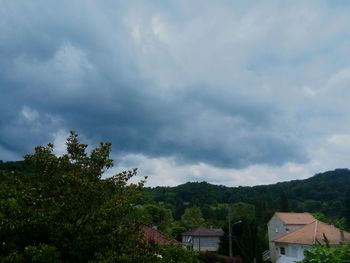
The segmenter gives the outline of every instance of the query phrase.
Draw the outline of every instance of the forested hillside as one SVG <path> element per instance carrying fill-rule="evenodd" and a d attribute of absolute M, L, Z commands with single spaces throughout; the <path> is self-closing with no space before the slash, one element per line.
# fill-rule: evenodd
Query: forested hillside
<path fill-rule="evenodd" d="M 0 170 L 5 171 L 24 171 L 29 170 L 29 168 L 27 164 L 23 161 L 11 161 L 5 162 L 1 160 L 0 161 Z"/>
<path fill-rule="evenodd" d="M 174 187 L 143 188 L 143 198 L 138 199 L 135 212 L 138 219 L 147 224 L 156 226 L 163 232 L 180 240 L 181 233 L 195 226 L 200 225 L 220 227 L 226 232 L 222 239 L 220 249 L 221 254 L 227 255 L 228 251 L 227 237 L 228 211 L 231 210 L 231 221 L 236 242 L 234 244 L 234 253 L 243 257 L 244 262 L 249 262 L 255 258 L 261 263 L 261 252 L 267 249 L 266 224 L 275 211 L 281 211 L 310 212 L 323 221 L 333 224 L 343 229 L 349 230 L 350 222 L 350 169 L 339 169 L 318 174 L 306 180 L 297 180 L 269 185 L 249 187 L 228 187 L 221 185 L 213 185 L 206 182 L 197 182 L 187 183 Z M 18 172 L 28 174 L 28 179 L 38 180 L 32 176 L 33 172 L 27 162 L 20 161 L 16 162 L 0 162 L 0 168 L 7 176 L 2 178 L 2 183 L 9 184 L 11 174 L 18 176 Z M 9 195 L 4 188 L 1 195 L 6 196 Z"/>
<path fill-rule="evenodd" d="M 242 202 L 254 205 L 256 210 L 261 209 L 270 213 L 274 211 L 317 212 L 322 212 L 328 218 L 338 219 L 346 215 L 348 202 L 346 202 L 350 192 L 350 169 L 337 169 L 335 170 L 317 174 L 305 180 L 296 180 L 274 184 L 249 187 L 229 187 L 221 185 L 215 185 L 204 182 L 190 182 L 174 187 L 166 187 L 144 188 L 145 197 L 143 203 L 162 203 L 170 205 L 175 209 L 173 215 L 176 219 L 180 218 L 185 208 L 189 206 L 197 206 L 205 210 L 209 206 L 221 204 L 231 204 Z M 4 162 L 0 160 L 0 170 L 7 171 L 21 171 L 30 170 L 24 161 L 18 161 Z"/>
<path fill-rule="evenodd" d="M 256 257 L 260 263 L 259 253 L 268 248 L 267 241 L 266 224 L 275 211 L 309 212 L 322 221 L 333 224 L 343 229 L 349 230 L 350 222 L 350 169 L 337 169 L 336 170 L 318 174 L 306 180 L 297 180 L 268 185 L 249 187 L 228 187 L 221 185 L 213 185 L 206 182 L 195 182 L 183 184 L 175 187 L 165 187 L 145 188 L 144 207 L 153 204 L 162 207 L 172 213 L 174 222 L 170 231 L 174 236 L 178 230 L 174 225 L 186 228 L 186 218 L 191 218 L 193 225 L 200 223 L 209 226 L 221 227 L 226 231 L 226 235 L 222 240 L 221 253 L 227 253 L 227 222 L 228 211 L 230 208 L 232 215 L 232 223 L 242 221 L 242 223 L 234 227 L 234 233 L 239 243 L 235 249 L 242 256 L 246 262 Z"/>
<path fill-rule="evenodd" d="M 249 187 L 228 187 L 221 185 L 214 185 L 204 182 L 187 183 L 174 187 L 165 187 L 145 188 L 145 193 L 147 202 L 165 203 L 173 205 L 175 209 L 174 212 L 175 219 L 180 217 L 183 209 L 187 206 L 198 206 L 205 210 L 210 206 L 216 206 L 219 204 L 230 204 L 242 202 L 254 205 L 257 213 L 268 218 L 275 211 L 316 212 L 322 212 L 327 218 L 334 219 L 339 219 L 346 215 L 347 206 L 346 195 L 350 189 L 350 170 L 346 169 L 336 169 L 336 170 L 318 174 L 306 180 L 297 180 L 268 185 Z"/>

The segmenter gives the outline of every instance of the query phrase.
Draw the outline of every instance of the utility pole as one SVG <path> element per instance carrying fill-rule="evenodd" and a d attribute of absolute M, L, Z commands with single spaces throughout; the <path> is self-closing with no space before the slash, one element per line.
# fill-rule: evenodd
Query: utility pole
<path fill-rule="evenodd" d="M 229 233 L 229 237 L 228 235 L 229 241 L 229 255 L 230 257 L 234 256 L 232 254 L 232 233 L 231 218 L 231 208 L 229 205 L 228 210 L 228 217 Z"/>
<path fill-rule="evenodd" d="M 229 204 L 228 211 L 228 222 L 229 232 L 228 236 L 229 240 L 229 256 L 231 257 L 233 256 L 232 245 L 232 237 L 233 239 L 232 232 L 232 226 L 238 224 L 242 223 L 242 220 L 240 220 L 232 224 L 231 222 L 232 214 L 232 208 Z"/>
<path fill-rule="evenodd" d="M 199 251 L 201 251 L 201 234 L 199 229 Z"/>

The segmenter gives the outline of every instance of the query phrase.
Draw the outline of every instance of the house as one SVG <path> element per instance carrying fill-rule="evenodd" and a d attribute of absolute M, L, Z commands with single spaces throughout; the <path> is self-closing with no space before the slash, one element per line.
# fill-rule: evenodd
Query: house
<path fill-rule="evenodd" d="M 330 245 L 338 245 L 345 242 L 350 242 L 350 233 L 342 231 L 335 227 L 315 219 L 310 213 L 286 213 L 276 212 L 268 224 L 270 260 L 274 263 L 286 263 L 298 261 L 304 259 L 304 250 L 305 250 L 319 243 L 325 243 L 324 237 L 326 237 Z"/>
<path fill-rule="evenodd" d="M 280 212 L 276 212 L 272 217 L 268 223 L 269 250 L 270 254 L 270 258 L 273 263 L 277 262 L 277 249 L 275 244 L 273 241 L 278 238 L 303 227 L 304 226 L 313 222 L 316 220 L 310 213 L 294 213 Z"/>
<path fill-rule="evenodd" d="M 176 243 L 180 243 L 179 242 L 168 237 L 154 227 L 146 226 L 148 225 L 143 225 L 142 228 L 142 240 L 148 243 L 151 243 L 161 245 L 168 245 Z"/>
<path fill-rule="evenodd" d="M 219 247 L 220 238 L 224 233 L 222 229 L 206 228 L 202 226 L 199 226 L 195 228 L 186 232 L 182 233 L 182 243 L 183 247 L 191 248 L 192 249 L 202 251 L 217 251 Z"/>

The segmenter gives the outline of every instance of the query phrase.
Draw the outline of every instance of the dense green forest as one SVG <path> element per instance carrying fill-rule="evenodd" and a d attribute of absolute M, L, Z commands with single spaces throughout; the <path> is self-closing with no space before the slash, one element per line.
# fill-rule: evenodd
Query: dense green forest
<path fill-rule="evenodd" d="M 267 223 L 275 211 L 311 212 L 316 218 L 349 231 L 350 221 L 350 169 L 336 169 L 336 170 L 318 174 L 306 180 L 297 180 L 268 185 L 249 187 L 228 187 L 221 185 L 213 185 L 206 182 L 192 182 L 173 187 L 165 187 L 145 188 L 144 206 L 151 204 L 167 209 L 173 216 L 173 228 L 167 229 L 174 236 L 186 227 L 184 216 L 188 215 L 194 221 L 193 225 L 200 223 L 209 226 L 222 227 L 226 233 L 222 240 L 220 253 L 227 254 L 227 217 L 229 208 L 232 215 L 232 222 L 243 221 L 234 227 L 234 233 L 237 243 L 235 249 L 236 253 L 242 256 L 245 262 L 249 262 L 255 258 L 261 263 L 261 252 L 268 248 L 267 239 Z"/>
<path fill-rule="evenodd" d="M 183 184 L 175 187 L 165 187 L 145 188 L 146 202 L 152 202 L 166 204 L 173 208 L 175 219 L 179 219 L 186 206 L 196 206 L 200 207 L 206 216 L 214 221 L 217 217 L 219 213 L 211 214 L 212 210 L 218 210 L 224 204 L 231 204 L 242 202 L 254 205 L 259 221 L 266 223 L 274 211 L 285 211 L 321 213 L 329 220 L 336 221 L 346 217 L 349 203 L 350 177 L 350 170 L 346 169 L 336 169 L 336 170 L 318 174 L 306 180 L 297 180 L 269 185 L 256 186 L 252 187 L 228 187 L 221 185 L 214 185 L 204 182 L 195 182 Z"/>
<path fill-rule="evenodd" d="M 4 162 L 0 160 L 0 221 L 1 261 L 13 262 L 40 261 L 48 257 L 53 258 L 53 262 L 65 261 L 70 262 L 97 261 L 103 262 L 107 258 L 113 258 L 115 262 L 122 262 L 140 260 L 144 262 L 162 260 L 154 258 L 155 253 L 174 259 L 175 254 L 195 261 L 198 257 L 175 247 L 162 250 L 148 247 L 138 242 L 140 233 L 139 224 L 144 223 L 156 226 L 170 237 L 180 240 L 182 232 L 199 225 L 219 227 L 226 231 L 221 241 L 219 254 L 228 255 L 228 214 L 230 210 L 234 239 L 234 254 L 243 258 L 243 262 L 262 262 L 261 253 L 268 248 L 266 229 L 266 224 L 275 211 L 311 212 L 321 220 L 335 225 L 349 231 L 350 221 L 350 169 L 339 169 L 318 174 L 308 179 L 251 187 L 229 187 L 201 182 L 186 183 L 175 187 L 165 187 L 145 188 L 142 181 L 138 185 L 126 183 L 135 174 L 136 170 L 127 171 L 107 179 L 102 179 L 103 172 L 111 166 L 113 161 L 109 159 L 110 144 L 102 144 L 88 155 L 85 151 L 87 146 L 78 142 L 77 135 L 72 133 L 67 142 L 67 154 L 60 157 L 53 155 L 53 145 L 36 147 L 34 154 L 26 155 L 25 161 Z"/>

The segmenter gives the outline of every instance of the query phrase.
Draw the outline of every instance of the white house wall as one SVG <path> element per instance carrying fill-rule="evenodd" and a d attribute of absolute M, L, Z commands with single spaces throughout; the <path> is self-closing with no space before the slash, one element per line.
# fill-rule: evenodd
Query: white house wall
<path fill-rule="evenodd" d="M 269 242 L 269 246 L 271 261 L 274 263 L 276 262 L 277 258 L 277 253 L 275 243 L 271 241 L 287 233 L 285 226 L 281 219 L 275 215 L 270 219 L 270 220 L 268 223 L 268 232 Z"/>
<path fill-rule="evenodd" d="M 292 232 L 299 229 L 305 225 L 286 225 L 278 216 L 274 215 L 270 220 L 268 223 L 268 230 L 269 244 L 269 248 L 271 260 L 274 263 L 277 261 L 278 257 L 278 252 L 279 254 L 278 247 L 277 249 L 274 242 L 272 242 L 272 241 L 290 232 Z"/>
<path fill-rule="evenodd" d="M 185 246 L 193 246 L 191 247 L 195 250 L 206 251 L 217 251 L 219 248 L 220 237 L 204 237 L 206 236 L 200 237 L 196 237 L 191 236 L 189 239 L 189 236 L 183 236 L 183 240 L 182 238 L 183 244 Z"/>
<path fill-rule="evenodd" d="M 276 263 L 285 263 L 290 262 L 299 261 L 304 259 L 304 251 L 310 247 L 309 245 L 295 244 L 288 244 L 276 243 L 277 258 Z M 282 247 L 286 248 L 285 249 L 285 255 L 280 254 L 280 248 Z"/>

